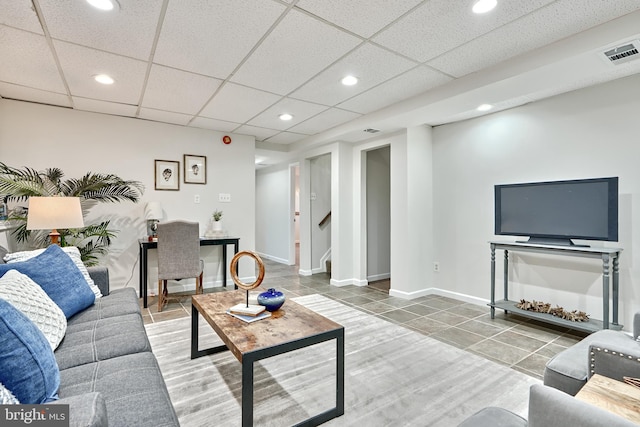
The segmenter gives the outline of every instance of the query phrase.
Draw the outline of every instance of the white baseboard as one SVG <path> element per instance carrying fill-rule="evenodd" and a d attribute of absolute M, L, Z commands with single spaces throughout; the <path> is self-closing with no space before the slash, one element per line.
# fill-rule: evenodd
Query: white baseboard
<path fill-rule="evenodd" d="M 272 261 L 287 265 L 292 265 L 289 263 L 289 260 L 280 258 L 279 257 L 275 257 L 267 254 L 261 253 L 258 252 L 258 255 L 262 258 L 272 260 Z"/>
<path fill-rule="evenodd" d="M 390 289 L 389 294 L 391 296 L 410 300 L 429 295 L 437 295 L 451 298 L 469 303 L 480 306 L 486 306 L 490 301 L 486 299 L 476 297 L 465 294 L 450 291 L 437 288 L 429 288 L 413 292 L 407 292 Z"/>
<path fill-rule="evenodd" d="M 384 274 L 379 274 L 368 276 L 367 275 L 367 280 L 370 282 L 382 280 L 390 279 L 391 276 L 390 273 L 382 273 Z"/>
<path fill-rule="evenodd" d="M 313 274 L 312 271 L 313 270 L 307 270 L 299 269 L 298 272 L 299 275 L 306 276 L 311 276 Z"/>

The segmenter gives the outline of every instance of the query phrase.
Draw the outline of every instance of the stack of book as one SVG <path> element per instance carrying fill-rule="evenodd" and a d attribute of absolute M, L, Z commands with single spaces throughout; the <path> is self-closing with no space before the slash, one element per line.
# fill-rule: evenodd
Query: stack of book
<path fill-rule="evenodd" d="M 234 306 L 229 309 L 227 313 L 235 317 L 248 323 L 263 319 L 271 316 L 271 312 L 265 311 L 265 307 L 260 305 L 249 305 L 242 303 Z"/>

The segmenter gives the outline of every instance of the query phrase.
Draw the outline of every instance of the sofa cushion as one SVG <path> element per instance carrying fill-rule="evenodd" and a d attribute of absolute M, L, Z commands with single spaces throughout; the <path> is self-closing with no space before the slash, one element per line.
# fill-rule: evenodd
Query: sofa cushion
<path fill-rule="evenodd" d="M 8 270 L 15 269 L 28 276 L 39 285 L 40 285 L 47 294 L 62 310 L 67 318 L 92 305 L 95 300 L 95 295 L 78 269 L 68 255 L 64 253 L 58 245 L 50 245 L 43 253 L 25 261 L 0 265 L 0 276 L 4 275 Z"/>
<path fill-rule="evenodd" d="M 103 396 L 106 406 L 110 426 L 122 426 L 153 427 L 178 426 L 179 423 L 170 399 L 160 370 L 154 355 L 150 352 L 143 352 L 78 366 L 61 371 L 60 399 L 79 395 L 90 392 L 98 392 Z"/>
<path fill-rule="evenodd" d="M 106 405 L 101 393 L 92 392 L 90 393 L 74 396 L 59 400 L 53 403 L 54 405 L 63 404 L 69 405 L 69 425 L 83 427 L 109 427 Z"/>
<path fill-rule="evenodd" d="M 111 291 L 108 295 L 95 301 L 94 305 L 80 312 L 68 319 L 68 325 L 108 318 L 115 317 L 127 314 L 140 313 L 140 307 L 137 295 L 134 289 L 130 288 L 123 288 Z"/>
<path fill-rule="evenodd" d="M 59 348 L 54 352 L 60 370 L 80 365 L 125 355 L 152 350 L 140 315 L 135 313 L 104 319 L 72 324 L 68 327 L 66 336 Z"/>
<path fill-rule="evenodd" d="M 0 384 L 0 405 L 16 404 L 20 403 L 16 397 L 1 383 Z"/>
<path fill-rule="evenodd" d="M 27 276 L 15 270 L 10 270 L 4 276 L 0 278 L 0 297 L 10 303 L 28 317 L 38 328 L 45 336 L 53 349 L 57 348 L 60 342 L 64 337 L 67 326 L 67 319 L 62 311 L 47 295 L 40 286 L 35 283 Z"/>
<path fill-rule="evenodd" d="M 23 404 L 41 404 L 57 399 L 57 393 L 60 382 L 59 370 L 51 347 L 42 332 L 23 314 L 8 302 L 0 299 L 0 381 Z"/>
<path fill-rule="evenodd" d="M 61 248 L 71 259 L 78 268 L 87 282 L 87 283 L 94 293 L 95 297 L 99 298 L 103 296 L 99 288 L 95 284 L 88 271 L 87 268 L 82 261 L 80 252 L 78 248 L 73 246 L 66 246 Z M 25 261 L 43 253 L 45 250 L 44 248 L 35 250 L 9 253 L 4 255 L 3 258 L 6 263 L 9 263 Z"/>
<path fill-rule="evenodd" d="M 527 427 L 527 421 L 523 418 L 505 409 L 496 407 L 486 407 L 465 420 L 457 427 Z"/>

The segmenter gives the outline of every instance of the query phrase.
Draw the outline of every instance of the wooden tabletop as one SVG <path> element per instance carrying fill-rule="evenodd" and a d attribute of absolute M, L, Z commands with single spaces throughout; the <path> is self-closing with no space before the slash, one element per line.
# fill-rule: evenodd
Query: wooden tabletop
<path fill-rule="evenodd" d="M 238 360 L 242 362 L 243 354 L 293 341 L 333 330 L 341 329 L 342 326 L 322 316 L 288 299 L 280 309 L 272 313 L 271 317 L 250 323 L 245 322 L 226 313 L 229 308 L 246 300 L 246 294 L 244 290 L 192 295 L 192 304 L 211 326 Z"/>
<path fill-rule="evenodd" d="M 590 378 L 585 386 L 576 394 L 576 398 L 616 414 L 626 419 L 640 424 L 640 388 L 597 374 Z"/>

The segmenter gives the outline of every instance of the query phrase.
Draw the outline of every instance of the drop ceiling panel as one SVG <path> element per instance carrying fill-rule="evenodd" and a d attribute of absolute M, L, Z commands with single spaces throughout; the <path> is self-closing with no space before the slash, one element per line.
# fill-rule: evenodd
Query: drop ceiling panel
<path fill-rule="evenodd" d="M 142 90 L 146 69 L 146 63 L 141 61 L 72 44 L 58 41 L 53 43 L 57 52 L 63 72 L 71 92 L 71 96 L 76 96 L 126 104 L 137 104 Z M 96 82 L 92 76 L 103 73 L 109 74 L 115 81 L 114 85 L 103 85 Z"/>
<path fill-rule="evenodd" d="M 59 106 L 66 107 L 71 107 L 71 103 L 67 95 L 35 89 L 23 86 L 0 82 L 0 97 L 5 98 L 13 99 Z"/>
<path fill-rule="evenodd" d="M 277 27 L 265 40 L 235 74 L 231 80 L 245 85 L 284 95 L 289 93 L 301 85 L 352 49 L 360 43 L 360 39 L 312 18 L 305 14 L 292 9 Z"/>
<path fill-rule="evenodd" d="M 7 27 L 0 26 L 0 81 L 21 85 L 58 93 L 67 93 L 61 78 L 54 59 L 44 36 L 39 35 L 28 32 Z"/>
<path fill-rule="evenodd" d="M 91 6 L 85 1 L 37 0 L 40 5 L 45 17 L 45 22 L 52 38 L 66 41 L 147 61 L 150 55 L 163 2 L 156 0 L 119 0 L 120 7 L 110 11 L 101 11 Z"/>
<path fill-rule="evenodd" d="M 364 93 L 339 104 L 339 107 L 364 114 L 372 112 L 387 106 L 419 94 L 433 88 L 453 80 L 453 79 L 426 66 L 419 66 Z"/>
<path fill-rule="evenodd" d="M 29 0 L 0 0 L 0 9 L 3 13 L 0 13 L 0 24 L 5 24 L 12 27 L 29 31 L 40 34 L 44 34 L 37 15 L 32 7 L 32 2 Z"/>
<path fill-rule="evenodd" d="M 142 103 L 142 107 L 158 109 L 194 115 L 198 113 L 220 85 L 221 81 L 217 79 L 200 75 L 177 70 L 158 65 L 153 65 L 149 77 Z"/>
<path fill-rule="evenodd" d="M 226 121 L 219 120 L 203 117 L 195 117 L 189 124 L 189 126 L 194 127 L 222 131 L 231 132 L 239 126 L 239 123 L 235 123 Z"/>
<path fill-rule="evenodd" d="M 280 130 L 285 130 L 327 109 L 329 107 L 288 98 L 285 98 L 269 108 L 253 119 L 248 122 L 249 125 Z M 279 120 L 279 116 L 284 113 L 288 113 L 294 115 L 293 119 L 286 121 Z"/>
<path fill-rule="evenodd" d="M 182 125 L 187 125 L 192 117 L 193 116 L 177 113 L 164 111 L 147 108 L 141 108 L 139 115 L 140 118 L 161 122 Z"/>
<path fill-rule="evenodd" d="M 454 76 L 459 77 L 477 71 L 518 55 L 549 44 L 612 19 L 617 16 L 626 14 L 640 9 L 640 3 L 636 0 L 621 0 L 616 2 L 614 7 L 609 3 L 598 0 L 584 0 L 579 4 L 571 0 L 563 0 L 552 4 L 471 41 L 427 63 L 432 66 Z M 583 17 L 579 22 L 570 18 L 578 13 Z M 517 43 L 503 43 L 502 40 L 517 40 Z"/>
<path fill-rule="evenodd" d="M 368 38 L 424 0 L 355 0 L 351 1 L 337 0 L 299 0 L 296 6 L 363 37 Z"/>
<path fill-rule="evenodd" d="M 466 2 L 467 7 L 459 7 L 461 2 L 455 2 L 453 6 L 451 0 L 430 0 L 402 19 L 398 23 L 374 37 L 373 41 L 404 54 L 419 61 L 424 62 L 448 51 L 509 22 L 519 18 L 554 0 L 538 0 L 503 2 L 493 12 L 482 15 L 476 15 L 471 11 L 472 1 Z M 502 40 L 501 44 L 517 44 L 521 38 L 513 40 Z"/>
<path fill-rule="evenodd" d="M 266 139 L 279 133 L 279 130 L 270 129 L 246 125 L 244 125 L 236 129 L 235 133 L 247 135 L 251 135 L 255 136 L 256 140 L 261 141 Z"/>
<path fill-rule="evenodd" d="M 282 132 L 272 137 L 267 139 L 266 142 L 278 144 L 284 144 L 286 145 L 294 143 L 308 137 L 305 135 L 289 132 Z"/>
<path fill-rule="evenodd" d="M 121 104 L 110 102 L 77 97 L 73 97 L 74 108 L 80 110 L 87 111 L 120 116 L 135 117 L 137 110 L 137 106 L 133 105 Z"/>
<path fill-rule="evenodd" d="M 161 64 L 224 79 L 231 73 L 272 25 L 285 9 L 284 6 L 272 1 L 235 0 L 214 2 L 202 1 L 170 1 L 156 51 L 154 61 Z"/>
<path fill-rule="evenodd" d="M 406 59 L 379 47 L 367 43 L 362 45 L 327 69 L 290 95 L 291 97 L 331 106 L 365 91 L 370 88 L 396 76 L 416 66 L 415 62 Z M 358 84 L 351 86 L 342 85 L 340 81 L 345 75 L 352 75 L 359 78 Z"/>
<path fill-rule="evenodd" d="M 209 103 L 205 107 L 200 114 L 202 116 L 222 120 L 243 123 L 255 116 L 281 99 L 281 96 L 231 83 L 226 83 Z"/>
<path fill-rule="evenodd" d="M 354 119 L 362 115 L 336 108 L 331 108 L 297 125 L 290 128 L 290 131 L 300 133 L 312 135 Z"/>

